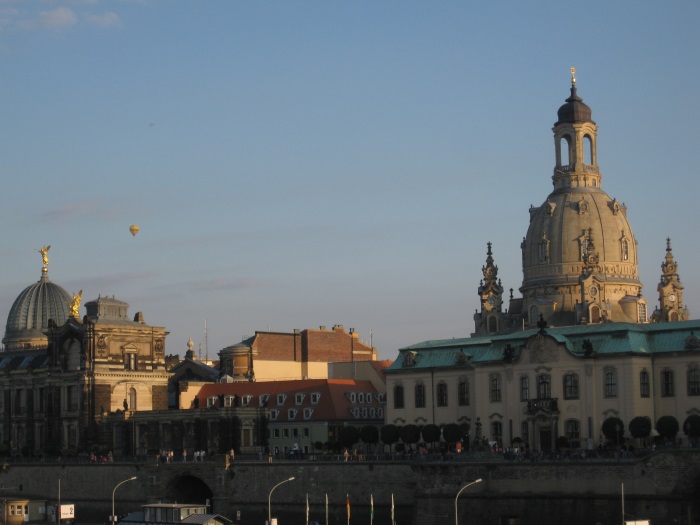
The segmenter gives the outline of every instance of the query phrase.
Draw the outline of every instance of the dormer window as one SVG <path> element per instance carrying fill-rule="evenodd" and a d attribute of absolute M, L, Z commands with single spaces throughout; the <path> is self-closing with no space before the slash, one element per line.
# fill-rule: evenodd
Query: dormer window
<path fill-rule="evenodd" d="M 277 420 L 279 414 L 279 410 L 275 409 L 271 410 L 269 411 L 270 420 Z"/>
<path fill-rule="evenodd" d="M 356 393 L 354 392 L 349 392 L 345 394 L 353 405 L 354 404 L 356 403 Z"/>
<path fill-rule="evenodd" d="M 264 394 L 260 396 L 259 401 L 259 407 L 266 407 L 270 396 L 270 394 Z"/>
<path fill-rule="evenodd" d="M 319 393 L 313 393 L 311 394 L 311 398 L 310 400 L 313 405 L 317 404 L 319 402 L 321 394 Z"/>
<path fill-rule="evenodd" d="M 295 418 L 298 412 L 298 410 L 296 409 L 289 409 L 288 412 L 288 419 L 290 419 L 290 420 Z"/>
<path fill-rule="evenodd" d="M 305 394 L 303 393 L 296 393 L 295 396 L 295 403 L 296 405 L 300 405 L 303 403 L 305 396 Z"/>
<path fill-rule="evenodd" d="M 304 421 L 305 420 L 310 420 L 312 416 L 314 409 L 312 408 L 305 408 L 303 414 Z"/>
<path fill-rule="evenodd" d="M 241 406 L 246 407 L 248 406 L 253 397 L 252 395 L 243 395 L 241 399 Z"/>
<path fill-rule="evenodd" d="M 406 367 L 410 367 L 415 366 L 415 362 L 416 354 L 413 352 L 406 352 L 404 355 L 403 362 L 403 366 Z"/>
<path fill-rule="evenodd" d="M 234 406 L 234 400 L 235 396 L 233 395 L 228 395 L 224 397 L 224 407 L 225 407 L 229 408 Z"/>
<path fill-rule="evenodd" d="M 286 400 L 287 394 L 278 394 L 277 397 L 277 405 L 279 406 L 284 405 L 284 404 Z"/>
<path fill-rule="evenodd" d="M 209 408 L 216 407 L 218 398 L 218 396 L 209 396 L 207 399 L 207 407 Z"/>

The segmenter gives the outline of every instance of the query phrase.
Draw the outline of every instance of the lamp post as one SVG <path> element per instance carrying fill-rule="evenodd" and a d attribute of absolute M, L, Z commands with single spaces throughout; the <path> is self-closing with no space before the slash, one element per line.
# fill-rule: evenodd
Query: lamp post
<path fill-rule="evenodd" d="M 460 495 L 463 491 L 471 486 L 476 484 L 482 482 L 481 478 L 478 479 L 473 481 L 462 487 L 458 492 L 455 498 L 455 525 L 459 525 L 458 520 L 458 499 Z"/>
<path fill-rule="evenodd" d="M 125 483 L 136 480 L 137 478 L 138 477 L 134 476 L 130 478 L 122 481 L 115 486 L 113 490 L 112 499 L 112 509 L 111 520 L 113 524 L 116 522 L 115 509 L 115 495 L 117 488 L 118 488 Z"/>
<path fill-rule="evenodd" d="M 268 525 L 271 525 L 271 497 L 274 490 L 281 485 L 288 482 L 292 481 L 296 478 L 294 476 L 284 480 L 277 484 L 270 490 L 268 498 Z"/>

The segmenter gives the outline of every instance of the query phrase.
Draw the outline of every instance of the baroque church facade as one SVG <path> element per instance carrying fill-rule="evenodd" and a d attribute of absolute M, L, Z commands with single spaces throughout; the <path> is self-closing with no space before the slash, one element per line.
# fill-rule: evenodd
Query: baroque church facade
<path fill-rule="evenodd" d="M 474 315 L 474 331 L 469 338 L 428 341 L 400 349 L 398 358 L 387 370 L 387 424 L 465 423 L 470 427 L 470 436 L 506 445 L 521 441 L 538 450 L 554 450 L 557 439 L 564 435 L 573 446 L 589 447 L 602 441 L 602 423 L 609 418 L 617 418 L 627 425 L 636 417 L 648 418 L 652 426 L 663 415 L 675 416 L 681 427 L 688 416 L 700 413 L 700 321 L 691 321 L 683 300 L 683 288 L 669 238 L 658 288 L 658 304 L 653 311 L 641 293 L 636 242 L 624 204 L 605 193 L 597 160 L 597 127 L 590 109 L 579 96 L 573 74 L 570 95 L 559 109 L 553 129 L 555 159 L 552 177 L 553 188 L 540 207 L 530 207 L 528 230 L 521 244 L 523 276 L 521 297 L 505 296 L 490 242 L 478 292 L 481 307 Z"/>

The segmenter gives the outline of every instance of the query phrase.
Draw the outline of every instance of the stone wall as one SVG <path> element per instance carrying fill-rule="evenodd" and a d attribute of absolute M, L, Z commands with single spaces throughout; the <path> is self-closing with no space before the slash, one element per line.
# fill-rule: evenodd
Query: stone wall
<path fill-rule="evenodd" d="M 491 525 L 512 524 L 520 525 L 562 523 L 577 525 L 621 523 L 621 490 L 624 483 L 627 518 L 650 519 L 654 525 L 700 525 L 700 452 L 675 451 L 659 453 L 647 458 L 623 461 L 594 461 L 558 463 L 374 462 L 343 463 L 339 462 L 235 462 L 235 476 L 231 477 L 224 469 L 223 457 L 205 463 L 147 464 L 61 464 L 11 465 L 0 473 L 0 486 L 9 487 L 5 492 L 9 495 L 14 491 L 25 497 L 56 499 L 60 480 L 62 501 L 76 503 L 77 522 L 103 523 L 110 512 L 112 491 L 116 484 L 135 475 L 138 479 L 120 486 L 116 499 L 117 515 L 136 510 L 143 504 L 158 501 L 200 502 L 184 500 L 190 495 L 211 500 L 213 511 L 234 519 L 240 511 L 242 523 L 262 524 L 266 518 L 269 492 L 275 484 L 292 476 L 296 479 L 277 488 L 272 498 L 273 516 L 280 517 L 280 524 L 303 523 L 308 493 L 312 519 L 324 524 L 326 494 L 329 502 L 329 524 L 347 524 L 346 497 L 351 501 L 351 525 L 369 523 L 370 495 L 374 498 L 375 524 L 390 524 L 392 493 L 394 498 L 397 525 L 453 525 L 455 496 L 466 483 L 479 478 L 484 480 L 464 491 L 459 498 L 459 523 Z"/>

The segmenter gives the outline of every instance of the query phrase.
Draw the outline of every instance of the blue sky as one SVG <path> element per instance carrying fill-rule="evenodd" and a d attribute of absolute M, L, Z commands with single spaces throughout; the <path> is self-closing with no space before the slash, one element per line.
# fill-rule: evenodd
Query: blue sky
<path fill-rule="evenodd" d="M 40 246 L 51 244 L 49 277 L 72 293 L 82 289 L 84 300 L 113 295 L 130 304 L 130 315 L 142 310 L 147 323 L 168 328 L 167 353 L 184 354 L 188 338 L 204 346 L 204 322 L 207 318 L 209 356 L 259 330 L 289 331 L 341 323 L 378 347 L 380 358 L 395 358 L 397 348 L 428 339 L 467 336 L 472 330 L 479 280 L 490 240 L 505 289 L 521 286 L 520 243 L 527 230 L 529 205 L 540 205 L 550 192 L 554 150 L 551 128 L 569 89 L 569 67 L 576 66 L 579 91 L 598 124 L 598 158 L 605 192 L 628 205 L 628 216 L 638 241 L 643 294 L 654 304 L 666 237 L 670 235 L 691 314 L 700 315 L 699 179 L 700 104 L 695 93 L 700 82 L 700 5 L 696 2 L 514 2 L 318 1 L 0 0 L 1 146 L 3 243 L 0 247 L 0 319 L 5 319 L 16 295 L 41 276 Z M 135 222 L 142 228 L 135 238 L 127 230 Z"/>

